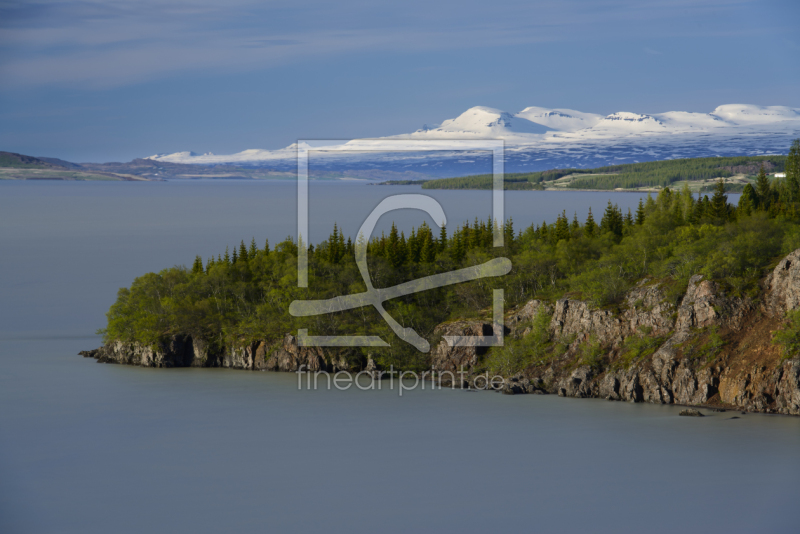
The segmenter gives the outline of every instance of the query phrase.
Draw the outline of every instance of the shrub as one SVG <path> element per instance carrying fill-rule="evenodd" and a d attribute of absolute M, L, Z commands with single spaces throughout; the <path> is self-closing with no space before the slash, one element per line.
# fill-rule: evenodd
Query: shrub
<path fill-rule="evenodd" d="M 783 327 L 774 333 L 772 341 L 774 344 L 778 344 L 782 346 L 782 353 L 783 359 L 793 358 L 800 355 L 800 310 L 796 310 L 788 313 Z"/>

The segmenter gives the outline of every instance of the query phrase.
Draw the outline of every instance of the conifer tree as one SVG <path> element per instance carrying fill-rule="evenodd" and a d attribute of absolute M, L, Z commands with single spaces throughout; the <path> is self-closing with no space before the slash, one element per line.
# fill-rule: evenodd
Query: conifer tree
<path fill-rule="evenodd" d="M 556 222 L 555 233 L 555 242 L 563 240 L 569 240 L 570 236 L 568 219 L 565 214 L 565 209 L 558 217 Z"/>
<path fill-rule="evenodd" d="M 192 273 L 195 274 L 201 274 L 204 272 L 202 258 L 198 255 L 197 255 L 194 261 L 192 269 Z"/>
<path fill-rule="evenodd" d="M 266 238 L 264 250 L 265 254 L 265 255 L 269 255 L 270 249 L 269 240 L 267 239 Z"/>
<path fill-rule="evenodd" d="M 725 193 L 725 182 L 721 177 L 717 182 L 713 196 L 711 200 L 711 210 L 713 217 L 718 219 L 727 220 L 728 214 L 727 196 Z"/>
<path fill-rule="evenodd" d="M 594 220 L 592 212 L 591 207 L 590 207 L 584 227 L 586 235 L 591 238 L 596 234 L 597 226 Z"/>
<path fill-rule="evenodd" d="M 447 233 L 446 226 L 443 221 L 440 226 L 439 245 L 439 250 L 443 252 L 447 247 Z"/>
<path fill-rule="evenodd" d="M 772 201 L 772 193 L 769 180 L 766 175 L 763 165 L 762 165 L 757 176 L 755 189 L 758 197 L 758 209 L 766 211 L 771 207 Z"/>
<path fill-rule="evenodd" d="M 396 226 L 393 222 L 385 249 L 386 258 L 392 267 L 397 268 L 403 263 L 402 255 L 400 249 L 400 237 Z"/>
<path fill-rule="evenodd" d="M 636 225 L 643 225 L 645 218 L 645 210 L 643 202 L 641 198 L 639 200 L 638 206 L 636 211 L 635 220 Z"/>
<path fill-rule="evenodd" d="M 504 236 L 504 245 L 507 250 L 512 250 L 514 246 L 514 241 L 515 237 L 513 225 L 513 219 L 509 218 L 506 224 L 503 228 Z"/>
<path fill-rule="evenodd" d="M 683 185 L 680 195 L 681 205 L 681 217 L 684 221 L 689 222 L 692 213 L 694 208 L 695 201 L 692 193 L 688 185 L 688 180 Z"/>
<path fill-rule="evenodd" d="M 578 230 L 580 230 L 580 224 L 577 218 L 577 212 L 574 212 L 574 214 L 572 222 L 570 228 L 571 232 L 573 235 L 577 235 Z"/>
<path fill-rule="evenodd" d="M 648 194 L 645 203 L 645 214 L 649 214 L 654 212 L 656 208 L 656 204 L 655 201 L 652 196 L 648 191 Z"/>
<path fill-rule="evenodd" d="M 231 259 L 229 255 L 229 251 L 227 245 L 224 257 L 224 262 L 229 265 L 231 263 Z M 235 256 L 235 252 L 234 250 L 234 254 Z"/>
<path fill-rule="evenodd" d="M 240 244 L 239 251 L 239 259 L 244 262 L 248 261 L 248 253 L 247 248 L 243 240 L 242 239 Z"/>
<path fill-rule="evenodd" d="M 757 203 L 757 194 L 753 185 L 748 183 L 744 188 L 738 203 L 738 208 L 740 213 L 745 216 L 749 216 L 756 209 Z"/>
<path fill-rule="evenodd" d="M 542 221 L 544 222 L 540 228 L 540 233 L 541 239 L 545 241 L 549 241 L 549 229 L 547 224 L 546 221 Z"/>
<path fill-rule="evenodd" d="M 239 259 L 237 254 L 237 250 L 235 246 L 233 249 L 231 260 L 232 265 L 233 264 L 237 263 Z"/>
<path fill-rule="evenodd" d="M 617 236 L 622 236 L 623 224 L 621 210 L 615 205 L 613 205 L 609 199 L 608 205 L 601 220 L 600 229 L 604 232 L 610 232 Z"/>
<path fill-rule="evenodd" d="M 250 247 L 248 253 L 248 258 L 251 259 L 255 258 L 256 254 L 257 254 L 258 250 L 254 237 L 253 237 L 251 241 Z"/>
<path fill-rule="evenodd" d="M 787 157 L 785 166 L 786 182 L 790 202 L 800 202 L 800 139 L 795 139 L 792 144 Z"/>
<path fill-rule="evenodd" d="M 624 218 L 624 223 L 625 227 L 631 227 L 634 225 L 634 221 L 632 213 L 630 208 L 629 207 L 627 213 Z"/>

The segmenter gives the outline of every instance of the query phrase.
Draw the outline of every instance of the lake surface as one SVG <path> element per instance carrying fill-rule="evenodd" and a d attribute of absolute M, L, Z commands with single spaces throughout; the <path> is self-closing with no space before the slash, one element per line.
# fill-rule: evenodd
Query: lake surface
<path fill-rule="evenodd" d="M 298 391 L 296 375 L 207 369 L 158 370 L 98 364 L 75 355 L 101 343 L 95 334 L 118 289 L 142 273 L 216 254 L 242 239 L 275 242 L 295 232 L 295 189 L 291 183 L 10 183 L 0 185 L 0 532 L 434 532 L 508 530 L 556 532 L 794 531 L 797 523 L 797 496 L 800 490 L 800 418 L 722 413 L 699 419 L 678 417 L 679 408 L 541 396 L 515 396 L 446 390 L 382 391 Z M 311 241 L 326 237 L 335 221 L 352 236 L 370 210 L 386 195 L 421 191 L 416 187 L 381 187 L 359 184 L 311 183 Z M 638 202 L 639 194 L 507 192 L 505 209 L 517 228 L 554 219 L 562 209 L 583 219 L 590 205 L 598 220 L 609 198 L 625 210 Z M 431 191 L 443 205 L 451 225 L 489 215 L 490 194 L 476 191 Z M 397 214 L 403 229 L 420 223 L 408 214 Z"/>

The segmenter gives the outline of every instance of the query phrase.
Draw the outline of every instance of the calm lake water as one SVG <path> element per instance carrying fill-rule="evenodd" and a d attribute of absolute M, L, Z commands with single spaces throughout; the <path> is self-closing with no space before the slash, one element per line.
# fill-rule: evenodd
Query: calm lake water
<path fill-rule="evenodd" d="M 145 272 L 215 254 L 243 239 L 275 242 L 295 232 L 295 187 L 288 183 L 9 183 L 0 185 L 0 532 L 435 532 L 505 530 L 554 532 L 795 531 L 800 480 L 800 418 L 721 413 L 700 419 L 678 417 L 677 407 L 474 392 L 415 390 L 398 397 L 397 391 L 297 391 L 296 375 L 201 369 L 158 370 L 98 364 L 76 356 L 77 351 L 100 345 L 94 334 L 119 288 Z M 387 194 L 421 192 L 417 187 L 386 188 L 359 184 L 311 183 L 311 241 L 323 239 L 336 221 L 352 236 L 370 210 Z M 590 205 L 598 219 L 609 198 L 625 210 L 638 202 L 638 194 L 507 192 L 506 209 L 518 228 L 554 218 L 562 209 L 583 219 Z M 471 191 L 434 191 L 452 224 L 490 215 L 490 194 Z M 420 223 L 408 213 L 393 217 L 405 230 Z"/>

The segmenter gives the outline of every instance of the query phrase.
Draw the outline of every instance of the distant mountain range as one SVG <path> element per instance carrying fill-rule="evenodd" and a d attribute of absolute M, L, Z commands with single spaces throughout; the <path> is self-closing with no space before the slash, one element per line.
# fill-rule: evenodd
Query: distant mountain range
<path fill-rule="evenodd" d="M 778 154 L 785 154 L 793 138 L 800 137 L 800 108 L 731 104 L 719 106 L 710 113 L 672 112 L 649 114 L 618 112 L 606 116 L 567 109 L 528 107 L 515 114 L 492 108 L 477 106 L 436 126 L 423 128 L 411 133 L 384 137 L 374 140 L 363 139 L 325 147 L 329 152 L 315 156 L 314 168 L 333 172 L 345 169 L 410 171 L 435 176 L 453 176 L 487 171 L 492 162 L 485 153 L 443 152 L 335 153 L 342 148 L 370 147 L 385 141 L 430 140 L 503 139 L 506 145 L 505 167 L 507 172 L 532 171 L 563 167 L 585 168 L 611 164 L 694 157 Z M 263 167 L 287 171 L 296 165 L 297 144 L 278 150 L 252 149 L 229 155 L 187 152 L 154 155 L 147 159 L 163 162 L 206 165 L 233 164 L 238 166 Z"/>

